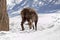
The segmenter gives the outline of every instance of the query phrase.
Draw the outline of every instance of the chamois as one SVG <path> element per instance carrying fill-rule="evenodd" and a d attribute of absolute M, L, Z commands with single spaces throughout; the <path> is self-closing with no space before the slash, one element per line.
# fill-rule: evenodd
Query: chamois
<path fill-rule="evenodd" d="M 31 8 L 27 7 L 29 8 L 23 8 L 23 10 L 21 11 L 21 15 L 22 21 L 21 22 L 22 32 L 24 30 L 24 26 L 23 25 L 25 21 L 27 21 L 30 29 L 33 27 L 34 30 L 34 28 L 33 21 L 35 25 L 35 30 L 37 30 L 37 28 L 38 16 L 35 10 Z"/>

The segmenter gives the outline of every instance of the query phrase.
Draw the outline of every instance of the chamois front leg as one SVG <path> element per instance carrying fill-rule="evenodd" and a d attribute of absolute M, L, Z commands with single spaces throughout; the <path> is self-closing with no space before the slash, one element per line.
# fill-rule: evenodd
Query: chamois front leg
<path fill-rule="evenodd" d="M 28 20 L 29 27 L 31 30 L 32 26 L 32 20 Z"/>

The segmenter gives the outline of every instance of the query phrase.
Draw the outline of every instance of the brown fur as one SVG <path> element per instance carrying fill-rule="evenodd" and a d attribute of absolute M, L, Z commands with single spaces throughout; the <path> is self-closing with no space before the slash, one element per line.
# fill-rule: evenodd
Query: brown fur
<path fill-rule="evenodd" d="M 25 21 L 28 21 L 29 27 L 31 30 L 32 26 L 34 30 L 34 27 L 32 23 L 34 22 L 35 24 L 35 30 L 37 30 L 37 27 L 38 17 L 35 11 L 36 10 L 34 10 L 31 8 L 24 8 L 21 12 L 22 21 L 21 24 L 22 30 L 24 30 L 24 26 L 23 25 Z"/>

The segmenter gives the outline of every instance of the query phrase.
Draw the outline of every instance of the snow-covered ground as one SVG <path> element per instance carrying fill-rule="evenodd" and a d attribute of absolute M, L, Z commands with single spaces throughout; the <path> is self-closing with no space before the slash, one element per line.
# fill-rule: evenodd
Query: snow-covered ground
<path fill-rule="evenodd" d="M 6 32 L 5 31 L 1 31 L 0 34 L 0 40 L 60 40 L 60 14 L 58 13 L 51 13 L 47 14 L 38 14 L 38 20 L 39 18 L 38 22 L 38 26 L 37 24 L 38 30 L 37 31 L 31 30 L 30 31 L 28 25 L 23 26 L 25 27 L 25 30 L 23 31 L 21 31 L 21 27 L 20 24 L 21 20 L 21 16 L 20 15 L 12 17 L 9 18 L 10 25 L 9 23 L 10 27 L 10 30 Z"/>

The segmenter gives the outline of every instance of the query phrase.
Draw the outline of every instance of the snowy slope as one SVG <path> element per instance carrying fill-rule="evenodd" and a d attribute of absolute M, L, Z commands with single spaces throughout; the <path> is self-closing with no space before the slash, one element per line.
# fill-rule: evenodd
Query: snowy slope
<path fill-rule="evenodd" d="M 37 18 L 39 18 L 38 23 L 38 30 L 37 31 L 31 30 L 29 30 L 29 28 L 26 24 L 25 26 L 25 30 L 23 31 L 19 31 L 21 30 L 21 26 L 20 25 L 21 19 L 20 15 L 18 16 L 8 18 L 10 19 L 10 25 L 9 23 L 10 27 L 10 31 L 6 32 L 2 31 L 0 33 L 0 40 L 60 40 L 60 14 L 58 13 L 53 13 L 51 14 L 38 14 L 39 17 Z"/>
<path fill-rule="evenodd" d="M 60 4 L 59 3 L 60 3 L 60 2 L 56 4 L 59 4 L 59 5 L 52 5 L 51 7 L 50 6 L 48 7 L 48 6 L 42 6 L 43 5 L 43 1 L 45 1 L 43 0 L 43 1 L 42 0 L 33 0 L 33 3 L 32 0 L 29 1 L 29 0 L 28 0 L 27 1 L 25 0 L 23 1 L 23 0 L 7 0 L 7 10 L 8 10 L 8 14 L 9 14 L 9 26 L 10 28 L 9 31 L 6 32 L 6 31 L 0 31 L 0 40 L 60 40 L 60 13 L 59 12 L 60 12 Z M 28 25 L 24 25 L 25 29 L 24 31 L 21 31 L 21 25 L 20 25 L 21 24 L 21 16 L 20 16 L 20 11 L 23 7 L 27 7 L 27 6 L 34 7 L 35 9 L 37 9 L 37 12 L 43 12 L 44 14 L 41 13 L 38 14 L 38 24 L 37 27 L 38 27 L 37 31 L 31 29 L 31 30 L 29 29 Z M 31 6 L 32 3 L 32 6 Z M 47 12 L 45 13 L 45 12 Z M 56 13 L 56 12 L 58 12 Z M 48 1 L 48 0 L 47 0 Z M 41 1 L 42 1 L 42 2 Z M 47 2 L 48 3 L 48 2 Z M 58 10 L 59 10 L 59 11 Z"/>

